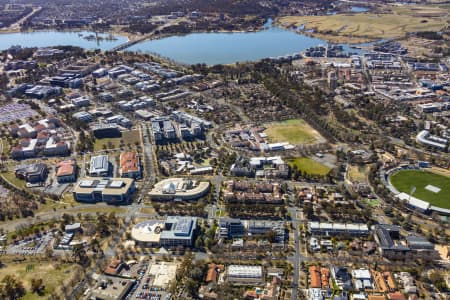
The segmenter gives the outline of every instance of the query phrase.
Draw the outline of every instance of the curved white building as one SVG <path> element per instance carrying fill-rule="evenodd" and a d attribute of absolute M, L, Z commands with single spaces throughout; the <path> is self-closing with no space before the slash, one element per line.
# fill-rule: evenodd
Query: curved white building
<path fill-rule="evenodd" d="M 416 137 L 416 141 L 422 145 L 438 149 L 442 151 L 447 151 L 447 148 L 448 140 L 444 138 L 433 135 L 427 130 L 422 130 Z"/>
<path fill-rule="evenodd" d="M 210 183 L 205 181 L 193 181 L 188 179 L 182 178 L 170 178 L 161 181 L 156 184 L 149 194 L 151 199 L 159 201 L 182 200 L 196 200 L 206 195 L 209 191 L 210 187 Z"/>

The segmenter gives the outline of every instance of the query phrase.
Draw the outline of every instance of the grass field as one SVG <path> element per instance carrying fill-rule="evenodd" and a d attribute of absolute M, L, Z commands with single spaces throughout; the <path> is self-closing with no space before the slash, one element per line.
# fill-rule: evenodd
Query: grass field
<path fill-rule="evenodd" d="M 27 294 L 21 299 L 42 299 L 44 298 L 30 292 L 31 283 L 31 279 L 35 278 L 39 278 L 43 279 L 43 283 L 45 286 L 46 295 L 47 297 L 49 292 L 57 290 L 61 287 L 61 283 L 65 281 L 72 276 L 75 268 L 81 268 L 74 264 L 62 264 L 58 265 L 46 262 L 41 263 L 37 262 L 38 263 L 23 262 L 25 263 L 9 263 L 4 267 L 0 269 L 0 280 L 7 275 L 12 275 L 22 281 L 27 292 Z M 27 266 L 33 266 L 30 270 L 27 271 Z"/>
<path fill-rule="evenodd" d="M 265 125 L 267 128 L 265 132 L 268 136 L 270 142 L 274 143 L 281 142 L 288 142 L 292 144 L 312 144 L 317 142 L 321 139 L 323 139 L 318 132 L 301 119 L 293 119 L 285 121 L 267 124 Z"/>
<path fill-rule="evenodd" d="M 331 169 L 319 163 L 312 159 L 305 157 L 299 157 L 301 158 L 297 158 L 288 160 L 289 165 L 292 167 L 297 166 L 297 169 L 311 175 L 321 175 L 319 176 L 327 175 L 330 171 Z"/>
<path fill-rule="evenodd" d="M 353 182 L 357 181 L 358 182 L 366 182 L 367 180 L 368 166 L 365 165 L 361 166 L 356 166 L 350 165 L 348 168 L 348 175 L 349 179 Z"/>
<path fill-rule="evenodd" d="M 291 16 L 283 17 L 278 20 L 279 24 L 290 27 L 304 25 L 306 29 L 313 29 L 317 32 L 322 33 L 332 33 L 332 35 L 359 37 L 364 37 L 376 39 L 381 38 L 395 38 L 405 36 L 406 33 L 420 31 L 439 31 L 445 26 L 449 16 L 448 9 L 430 6 L 415 6 L 413 7 L 385 7 L 385 13 L 341 14 L 322 16 Z"/>
<path fill-rule="evenodd" d="M 131 147 L 135 147 L 136 142 L 140 143 L 141 142 L 140 137 L 139 130 L 129 130 L 131 131 L 126 131 L 122 132 L 122 137 L 118 138 L 108 138 L 96 139 L 94 145 L 94 151 L 96 151 L 108 149 L 115 149 L 120 147 L 121 143 L 121 140 L 124 146 L 128 146 L 129 143 Z"/>
<path fill-rule="evenodd" d="M 450 178 L 424 171 L 414 170 L 402 170 L 392 175 L 390 178 L 392 185 L 398 190 L 402 192 L 409 193 L 412 185 L 416 187 L 416 190 L 413 196 L 419 199 L 426 201 L 435 206 L 450 209 Z M 442 190 L 437 193 L 425 189 L 426 185 L 431 185 L 439 188 Z"/>
<path fill-rule="evenodd" d="M 8 182 L 13 185 L 18 189 L 26 189 L 26 184 L 24 180 L 21 180 L 16 177 L 14 172 L 12 171 L 7 171 L 9 172 L 2 173 L 1 176 Z"/>
<path fill-rule="evenodd" d="M 376 199 L 365 199 L 364 202 L 368 205 L 372 207 L 376 207 L 376 206 L 380 205 L 380 200 Z"/>

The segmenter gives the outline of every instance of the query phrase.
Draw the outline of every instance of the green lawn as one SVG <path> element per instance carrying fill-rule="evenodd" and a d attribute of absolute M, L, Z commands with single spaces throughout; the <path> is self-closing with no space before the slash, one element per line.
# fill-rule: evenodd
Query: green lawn
<path fill-rule="evenodd" d="M 375 207 L 379 205 L 380 204 L 380 200 L 376 199 L 365 199 L 364 202 L 368 205 L 372 207 Z"/>
<path fill-rule="evenodd" d="M 96 139 L 94 145 L 94 151 L 96 151 L 108 149 L 114 149 L 119 148 L 121 144 L 127 147 L 129 143 L 131 147 L 135 147 L 135 143 L 137 142 L 140 144 L 141 141 L 140 136 L 140 131 L 138 130 L 128 130 L 130 131 L 126 131 L 122 132 L 122 137 L 118 138 L 108 138 Z"/>
<path fill-rule="evenodd" d="M 390 181 L 395 188 L 401 192 L 409 193 L 412 185 L 416 187 L 416 190 L 413 196 L 420 199 L 428 202 L 432 205 L 444 208 L 450 209 L 450 178 L 429 172 L 416 170 L 403 170 L 394 174 L 390 177 Z M 441 192 L 435 193 L 425 189 L 426 185 L 431 185 L 440 188 Z"/>
<path fill-rule="evenodd" d="M 329 167 L 325 166 L 314 160 L 306 157 L 299 157 L 301 158 L 297 158 L 288 160 L 289 165 L 293 168 L 295 166 L 297 166 L 297 169 L 311 175 L 322 175 L 320 176 L 327 175 L 330 171 L 331 170 Z"/>
<path fill-rule="evenodd" d="M 317 142 L 320 137 L 320 134 L 306 123 L 303 119 L 293 119 L 285 121 L 267 124 L 266 125 L 267 128 L 265 132 L 268 136 L 269 141 L 273 143 L 282 142 L 288 142 L 292 144 L 312 144 Z"/>
<path fill-rule="evenodd" d="M 8 182 L 13 185 L 18 189 L 26 189 L 26 184 L 24 180 L 18 179 L 13 171 L 7 171 L 9 172 L 2 173 L 1 176 Z"/>

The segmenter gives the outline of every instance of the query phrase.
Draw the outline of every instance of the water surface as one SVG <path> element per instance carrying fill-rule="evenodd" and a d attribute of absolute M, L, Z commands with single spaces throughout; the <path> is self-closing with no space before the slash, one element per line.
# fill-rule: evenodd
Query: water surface
<path fill-rule="evenodd" d="M 124 36 L 114 36 L 117 40 L 88 40 L 83 37 L 96 34 L 94 32 L 84 31 L 77 32 L 55 31 L 38 31 L 34 32 L 28 32 L 10 33 L 0 34 L 0 50 L 4 50 L 14 45 L 19 45 L 23 47 L 40 47 L 63 46 L 77 46 L 86 49 L 94 49 L 109 50 L 116 46 L 126 42 L 128 39 Z M 100 34 L 97 35 L 106 39 L 110 34 Z"/>

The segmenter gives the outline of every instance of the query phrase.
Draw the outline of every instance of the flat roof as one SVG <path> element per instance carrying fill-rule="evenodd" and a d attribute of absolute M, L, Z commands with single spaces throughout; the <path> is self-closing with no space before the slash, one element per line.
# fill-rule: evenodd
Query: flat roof
<path fill-rule="evenodd" d="M 95 173 L 108 172 L 109 170 L 109 162 L 108 155 L 100 155 L 98 156 L 93 156 L 92 158 L 91 156 L 89 173 Z"/>
<path fill-rule="evenodd" d="M 95 191 L 102 191 L 103 194 L 109 195 L 126 194 L 128 190 L 134 181 L 133 179 L 129 178 L 100 178 L 102 179 L 96 178 L 86 177 L 79 180 L 74 189 L 75 193 L 83 194 L 87 194 L 91 193 Z"/>
<path fill-rule="evenodd" d="M 161 239 L 178 239 L 180 240 L 191 239 L 194 231 L 197 225 L 197 217 L 177 216 L 168 216 L 165 222 L 165 227 L 161 234 Z M 169 224 L 171 229 L 167 229 Z"/>
<path fill-rule="evenodd" d="M 178 264 L 177 263 L 169 262 L 159 262 L 161 263 L 152 264 L 149 269 L 148 274 L 155 278 L 154 279 L 152 285 L 152 286 L 161 287 L 165 288 L 175 277 L 177 268 L 178 268 Z"/>
<path fill-rule="evenodd" d="M 261 278 L 262 276 L 262 266 L 239 265 L 231 265 L 229 266 L 228 267 L 228 276 L 236 277 L 253 278 Z"/>

